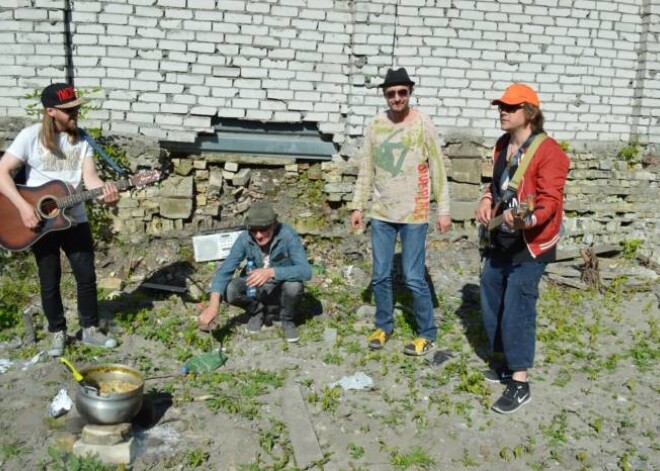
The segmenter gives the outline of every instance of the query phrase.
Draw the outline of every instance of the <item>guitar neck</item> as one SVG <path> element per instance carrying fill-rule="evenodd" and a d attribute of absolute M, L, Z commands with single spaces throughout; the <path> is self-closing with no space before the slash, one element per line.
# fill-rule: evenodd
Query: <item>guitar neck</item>
<path fill-rule="evenodd" d="M 79 203 L 93 199 L 102 195 L 103 193 L 103 186 L 95 189 L 71 194 L 67 196 L 57 199 L 57 208 L 67 208 Z M 124 180 L 113 183 L 121 191 L 129 188 L 133 186 L 129 180 Z"/>
<path fill-rule="evenodd" d="M 504 221 L 504 217 L 502 213 L 500 215 L 493 217 L 488 223 L 488 231 L 492 231 L 496 229 L 501 226 L 501 225 Z"/>

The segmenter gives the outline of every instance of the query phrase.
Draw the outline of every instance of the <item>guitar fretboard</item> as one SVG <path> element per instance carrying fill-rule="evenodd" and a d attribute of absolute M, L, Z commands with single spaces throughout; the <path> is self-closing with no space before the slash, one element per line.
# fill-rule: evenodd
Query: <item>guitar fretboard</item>
<path fill-rule="evenodd" d="M 58 208 L 66 208 L 74 205 L 97 197 L 103 194 L 103 186 L 95 189 L 72 194 L 56 200 Z M 134 185 L 128 180 L 122 180 L 114 183 L 117 188 L 121 191 L 129 188 Z"/>

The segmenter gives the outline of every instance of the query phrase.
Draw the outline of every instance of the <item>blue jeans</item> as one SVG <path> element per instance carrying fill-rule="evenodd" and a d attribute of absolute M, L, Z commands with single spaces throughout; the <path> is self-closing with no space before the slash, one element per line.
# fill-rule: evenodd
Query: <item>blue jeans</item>
<path fill-rule="evenodd" d="M 513 371 L 522 371 L 532 367 L 534 361 L 537 311 L 536 304 L 539 296 L 538 285 L 547 263 L 534 261 L 519 263 L 504 262 L 487 258 L 481 275 L 481 309 L 484 326 L 487 333 L 492 352 L 502 351 L 507 363 L 506 367 Z M 498 341 L 501 340 L 501 348 Z"/>
<path fill-rule="evenodd" d="M 412 294 L 413 298 L 413 307 L 418 329 L 419 336 L 435 342 L 437 338 L 437 327 L 435 323 L 431 292 L 425 277 L 425 243 L 428 224 L 406 224 L 385 222 L 377 219 L 371 219 L 371 233 L 373 260 L 372 279 L 372 287 L 374 294 L 376 307 L 375 326 L 390 335 L 394 328 L 393 307 L 392 274 L 396 237 L 400 234 L 402 249 L 402 268 L 405 284 Z"/>

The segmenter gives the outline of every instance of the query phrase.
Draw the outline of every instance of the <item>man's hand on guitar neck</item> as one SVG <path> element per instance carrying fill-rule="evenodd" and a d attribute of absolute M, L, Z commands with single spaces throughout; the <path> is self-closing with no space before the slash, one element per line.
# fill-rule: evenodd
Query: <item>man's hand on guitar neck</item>
<path fill-rule="evenodd" d="M 100 197 L 106 204 L 111 205 L 117 202 L 119 198 L 119 193 L 117 188 L 114 183 L 107 182 L 103 186 L 103 195 Z"/>

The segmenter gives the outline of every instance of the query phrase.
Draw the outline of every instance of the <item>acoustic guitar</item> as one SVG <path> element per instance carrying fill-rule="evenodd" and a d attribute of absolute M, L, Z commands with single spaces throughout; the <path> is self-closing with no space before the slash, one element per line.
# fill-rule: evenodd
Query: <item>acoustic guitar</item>
<path fill-rule="evenodd" d="M 0 246 L 10 251 L 21 251 L 27 249 L 45 235 L 52 231 L 66 230 L 71 227 L 72 223 L 67 213 L 67 209 L 79 203 L 101 196 L 103 192 L 103 187 L 81 192 L 77 192 L 69 185 L 59 180 L 55 180 L 36 187 L 17 185 L 18 191 L 25 200 L 34 206 L 41 219 L 41 225 L 34 229 L 27 228 L 23 223 L 18 210 L 12 202 L 0 193 Z M 123 190 L 133 187 L 141 187 L 160 180 L 160 171 L 156 170 L 142 171 L 126 180 L 114 182 L 118 189 Z"/>
<path fill-rule="evenodd" d="M 491 218 L 487 225 L 479 225 L 478 231 L 479 243 L 479 250 L 482 255 L 485 254 L 490 247 L 491 243 L 491 234 L 503 224 L 504 220 L 504 212 Z M 519 205 L 512 209 L 517 217 L 524 218 L 533 213 L 535 209 L 535 204 L 532 195 L 529 195 L 526 203 L 522 201 Z M 493 214 L 497 214 L 500 204 L 498 202 L 493 209 Z"/>

